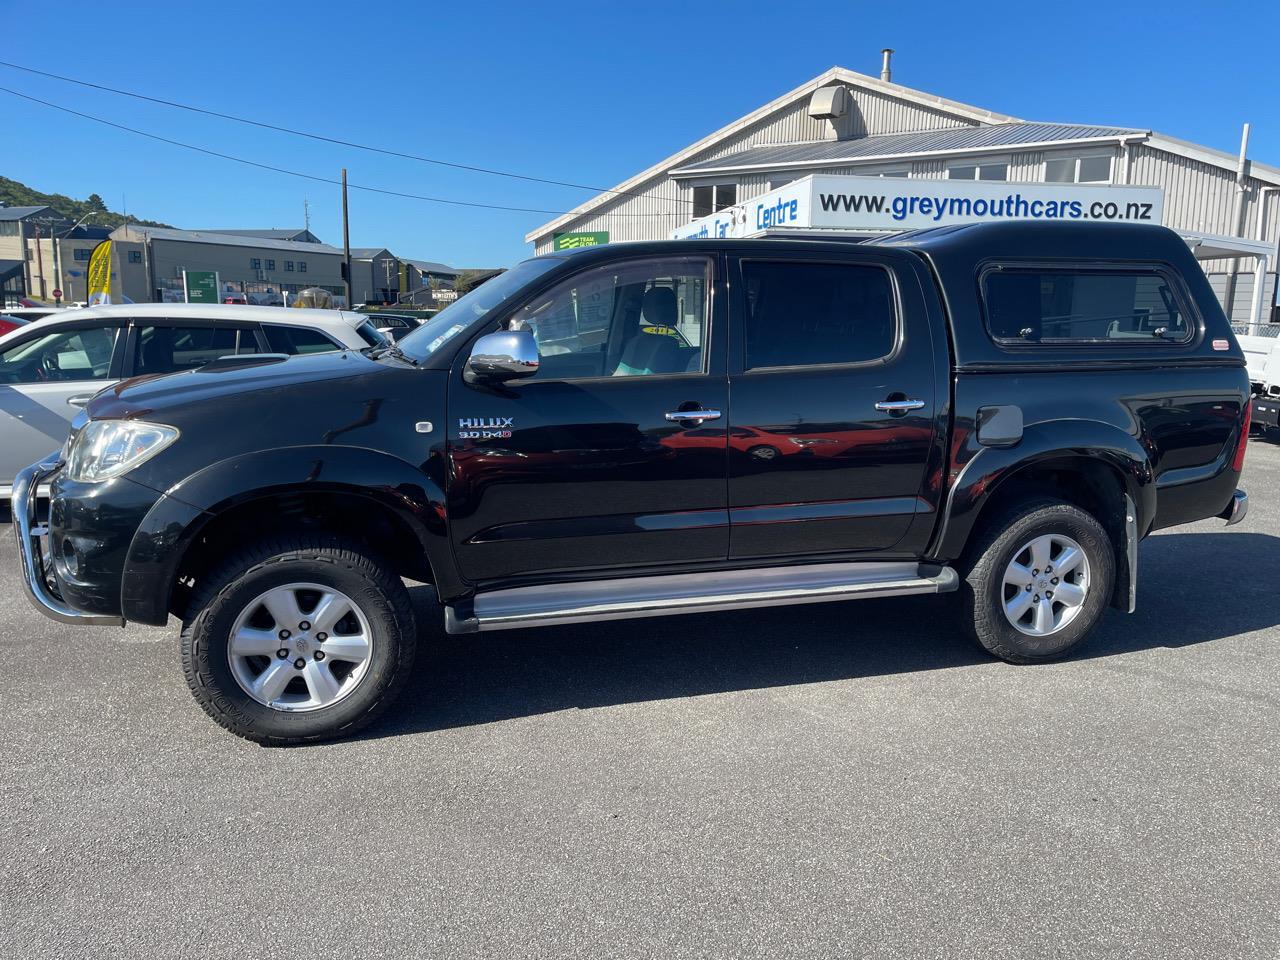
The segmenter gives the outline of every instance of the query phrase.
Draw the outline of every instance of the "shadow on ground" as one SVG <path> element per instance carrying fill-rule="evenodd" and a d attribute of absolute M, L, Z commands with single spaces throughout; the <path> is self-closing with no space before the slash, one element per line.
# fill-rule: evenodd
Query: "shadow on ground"
<path fill-rule="evenodd" d="M 384 721 L 363 735 L 376 738 L 483 723 L 555 711 L 798 684 L 942 669 L 987 663 L 990 659 L 960 629 L 950 597 L 938 596 L 821 604 L 492 633 L 457 637 L 445 635 L 430 586 L 414 589 L 423 642 L 417 671 L 403 700 Z M 1130 617 L 1113 610 L 1073 660 L 1107 657 L 1155 647 L 1184 647 L 1251 632 L 1280 623 L 1280 605 L 1273 603 L 1271 587 L 1248 587 L 1241 570 L 1273 568 L 1280 555 L 1280 538 L 1248 532 L 1168 534 L 1144 541 L 1140 553 L 1139 612 Z M 1260 602 L 1249 602 L 1251 588 Z"/>

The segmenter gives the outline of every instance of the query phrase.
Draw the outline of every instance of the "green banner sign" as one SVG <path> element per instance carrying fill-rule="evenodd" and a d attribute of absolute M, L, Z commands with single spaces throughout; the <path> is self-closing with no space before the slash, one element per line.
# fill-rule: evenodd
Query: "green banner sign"
<path fill-rule="evenodd" d="M 558 251 L 605 244 L 609 243 L 609 235 L 607 231 L 597 231 L 595 232 L 561 232 L 553 234 L 553 249 Z"/>
<path fill-rule="evenodd" d="M 214 304 L 219 303 L 219 284 L 217 272 L 209 271 L 183 271 L 185 301 L 189 303 Z"/>

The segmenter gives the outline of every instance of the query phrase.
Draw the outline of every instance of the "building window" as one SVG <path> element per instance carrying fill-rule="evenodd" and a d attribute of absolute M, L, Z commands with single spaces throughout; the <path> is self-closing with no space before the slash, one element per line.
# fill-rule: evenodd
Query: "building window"
<path fill-rule="evenodd" d="M 128 251 L 128 262 L 134 264 L 139 264 L 143 262 L 142 253 L 141 251 L 134 250 L 132 251 Z"/>
<path fill-rule="evenodd" d="M 720 184 L 697 186 L 693 188 L 693 206 L 692 219 L 696 219 L 722 210 L 736 203 L 736 183 Z"/>
<path fill-rule="evenodd" d="M 294 261 L 290 261 L 286 260 L 284 263 L 285 272 L 293 272 L 295 268 Z"/>
<path fill-rule="evenodd" d="M 297 264 L 297 268 L 298 272 L 307 272 L 307 265 L 305 261 L 299 261 Z"/>
<path fill-rule="evenodd" d="M 265 269 L 268 271 L 275 271 L 276 267 L 274 259 L 267 259 Z"/>
<path fill-rule="evenodd" d="M 251 269 L 256 270 L 260 270 L 262 266 L 261 258 L 251 258 L 250 263 Z"/>
<path fill-rule="evenodd" d="M 904 169 L 904 170 L 885 171 L 878 174 L 882 178 L 907 178 L 909 175 L 909 171 Z"/>
<path fill-rule="evenodd" d="M 948 167 L 948 179 L 969 180 L 1002 181 L 1007 180 L 1008 174 L 1008 164 L 1003 162 L 997 163 L 971 164 L 956 165 Z"/>
<path fill-rule="evenodd" d="M 1111 179 L 1111 169 L 1112 157 L 1108 154 L 1082 157 L 1064 157 L 1048 159 L 1045 163 L 1045 182 L 1072 183 L 1109 183 Z"/>
<path fill-rule="evenodd" d="M 92 253 L 92 248 L 75 248 L 73 252 L 74 260 L 77 261 L 89 261 Z"/>

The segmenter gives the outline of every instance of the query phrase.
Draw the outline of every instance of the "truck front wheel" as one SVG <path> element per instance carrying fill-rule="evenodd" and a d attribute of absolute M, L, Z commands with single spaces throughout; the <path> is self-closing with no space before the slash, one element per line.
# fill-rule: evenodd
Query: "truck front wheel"
<path fill-rule="evenodd" d="M 187 681 L 198 702 L 215 721 L 237 735 L 264 744 L 300 743 L 349 734 L 369 722 L 393 700 L 409 676 L 416 649 L 416 628 L 410 599 L 401 579 L 359 546 L 310 537 L 264 541 L 229 559 L 196 587 L 181 634 L 181 656 Z"/>
<path fill-rule="evenodd" d="M 1046 499 L 1021 503 L 992 521 L 971 551 L 960 591 L 966 621 L 979 645 L 994 655 L 1009 662 L 1023 664 L 1059 659 L 1086 639 L 1108 607 L 1115 579 L 1115 553 L 1105 530 L 1094 517 L 1072 504 Z"/>

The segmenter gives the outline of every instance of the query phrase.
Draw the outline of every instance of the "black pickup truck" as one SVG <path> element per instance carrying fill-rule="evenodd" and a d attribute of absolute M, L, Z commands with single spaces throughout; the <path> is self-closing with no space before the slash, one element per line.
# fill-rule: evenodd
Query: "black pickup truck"
<path fill-rule="evenodd" d="M 1203 274 L 1178 236 L 1159 227 L 1011 223 L 941 228 L 870 242 L 789 239 L 673 241 L 608 246 L 529 260 L 478 288 L 393 346 L 310 356 L 232 356 L 187 373 L 126 381 L 97 395 L 75 421 L 64 450 L 24 471 L 14 489 L 14 517 L 26 590 L 43 613 L 70 624 L 182 623 L 181 656 L 188 684 L 209 715 L 232 732 L 267 744 L 304 741 L 352 732 L 390 702 L 409 676 L 419 633 L 404 579 L 434 584 L 449 632 L 461 633 L 774 605 L 955 591 L 961 622 L 991 654 L 1019 664 L 1058 658 L 1084 640 L 1109 607 L 1134 610 L 1138 541 L 1155 529 L 1214 516 L 1236 523 L 1248 506 L 1237 485 L 1248 435 L 1249 383 L 1242 354 Z M 52 482 L 49 525 L 37 524 L 35 490 Z"/>

